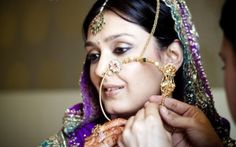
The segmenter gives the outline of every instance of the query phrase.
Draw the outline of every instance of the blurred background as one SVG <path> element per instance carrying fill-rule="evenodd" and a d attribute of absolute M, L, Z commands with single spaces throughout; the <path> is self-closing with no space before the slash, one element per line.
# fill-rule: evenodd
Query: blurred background
<path fill-rule="evenodd" d="M 0 117 L 0 146 L 36 146 L 44 139 L 56 133 L 62 127 L 62 118 L 66 108 L 80 101 L 80 94 L 78 81 L 85 55 L 83 46 L 82 31 L 82 23 L 85 16 L 95 0 L 12 0 L 0 0 Z M 223 0 L 186 0 L 187 3 L 192 13 L 193 19 L 200 36 L 200 40 L 202 59 L 208 78 L 214 94 L 217 108 L 219 113 L 231 121 L 232 129 L 231 136 L 236 139 L 236 128 L 229 113 L 223 87 L 223 72 L 221 69 L 222 63 L 218 55 L 221 43 L 222 33 L 218 25 Z"/>

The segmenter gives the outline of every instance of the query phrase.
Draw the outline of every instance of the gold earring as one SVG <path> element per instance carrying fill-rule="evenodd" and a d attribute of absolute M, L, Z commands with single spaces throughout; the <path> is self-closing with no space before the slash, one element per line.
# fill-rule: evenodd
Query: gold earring
<path fill-rule="evenodd" d="M 91 28 L 91 32 L 94 36 L 95 35 L 102 30 L 104 25 L 105 25 L 104 15 L 102 11 L 101 13 L 100 13 L 96 16 L 95 17 L 91 23 L 90 28 Z"/>
<path fill-rule="evenodd" d="M 161 68 L 162 74 L 163 72 L 163 77 L 160 85 L 161 89 L 161 92 L 164 97 L 170 97 L 175 88 L 175 84 L 174 79 L 176 71 L 176 69 L 172 64 L 169 64 L 165 65 L 165 66 Z"/>

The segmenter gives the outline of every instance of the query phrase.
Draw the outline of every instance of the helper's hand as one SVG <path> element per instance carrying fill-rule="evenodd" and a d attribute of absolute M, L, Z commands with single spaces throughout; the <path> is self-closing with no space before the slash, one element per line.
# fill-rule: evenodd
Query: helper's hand
<path fill-rule="evenodd" d="M 172 98 L 165 98 L 164 102 L 164 106 L 160 106 L 160 114 L 163 120 L 169 125 L 173 128 L 175 128 L 174 133 L 173 131 L 172 137 L 173 145 L 178 147 L 187 146 L 205 147 L 214 146 L 223 146 L 221 141 L 214 130 L 205 114 L 198 108 L 194 106 L 188 104 L 177 100 Z M 159 96 L 153 96 L 150 98 L 150 102 L 156 102 L 160 104 L 162 100 L 163 97 Z"/>
<path fill-rule="evenodd" d="M 93 132 L 90 136 L 85 139 L 85 142 L 84 147 L 110 147 L 117 146 L 118 139 L 123 131 L 125 125 L 127 120 L 119 118 L 118 118 L 111 121 L 107 122 L 102 125 L 98 125 L 93 131 Z"/>
<path fill-rule="evenodd" d="M 138 111 L 135 116 L 130 117 L 127 122 L 125 128 L 121 137 L 118 143 L 119 147 L 171 147 L 172 145 L 171 137 L 170 133 L 166 131 L 164 127 L 157 108 L 159 106 L 158 105 L 154 103 L 150 103 L 145 105 L 145 107 Z"/>

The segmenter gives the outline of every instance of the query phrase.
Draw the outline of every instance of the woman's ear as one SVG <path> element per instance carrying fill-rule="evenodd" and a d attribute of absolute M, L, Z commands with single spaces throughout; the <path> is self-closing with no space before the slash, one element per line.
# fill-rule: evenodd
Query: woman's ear
<path fill-rule="evenodd" d="M 175 40 L 169 45 L 165 51 L 164 56 L 165 56 L 164 59 L 164 64 L 168 64 L 169 63 L 175 66 L 177 70 L 178 69 L 179 69 L 183 62 L 183 50 L 181 45 L 179 41 L 180 40 L 175 39 L 177 40 Z"/>

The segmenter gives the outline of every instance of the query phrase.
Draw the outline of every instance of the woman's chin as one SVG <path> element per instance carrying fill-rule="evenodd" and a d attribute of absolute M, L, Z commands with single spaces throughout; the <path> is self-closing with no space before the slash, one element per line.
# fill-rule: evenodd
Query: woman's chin
<path fill-rule="evenodd" d="M 127 119 L 131 116 L 135 115 L 136 113 L 137 112 L 123 111 L 118 110 L 120 111 L 111 110 L 113 111 L 108 111 L 109 115 L 110 113 L 111 119 L 119 118 L 123 118 Z"/>

